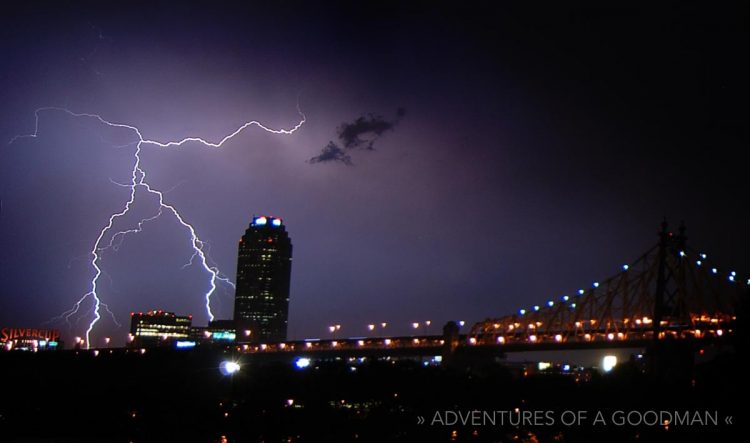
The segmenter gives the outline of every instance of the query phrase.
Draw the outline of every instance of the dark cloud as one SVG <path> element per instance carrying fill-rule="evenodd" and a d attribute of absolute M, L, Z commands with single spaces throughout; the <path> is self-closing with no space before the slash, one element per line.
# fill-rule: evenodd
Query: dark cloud
<path fill-rule="evenodd" d="M 310 164 L 325 162 L 341 162 L 350 166 L 352 165 L 351 157 L 347 154 L 336 144 L 331 140 L 322 150 L 320 154 L 308 160 Z"/>
<path fill-rule="evenodd" d="M 405 108 L 398 108 L 396 114 L 396 118 L 392 120 L 387 120 L 382 116 L 371 114 L 357 118 L 354 122 L 344 123 L 337 129 L 338 136 L 341 146 L 331 141 L 324 147 L 319 155 L 310 159 L 309 163 L 315 163 L 333 161 L 339 161 L 348 165 L 352 165 L 351 157 L 345 151 L 355 149 L 374 150 L 374 143 L 386 132 L 394 129 L 397 124 L 405 114 Z"/>

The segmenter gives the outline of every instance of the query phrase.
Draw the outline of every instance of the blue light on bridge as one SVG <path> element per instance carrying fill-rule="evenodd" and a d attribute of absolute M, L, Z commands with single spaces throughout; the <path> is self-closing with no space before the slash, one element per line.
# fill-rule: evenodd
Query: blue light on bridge
<path fill-rule="evenodd" d="M 626 264 L 622 266 L 622 268 L 625 272 L 626 271 L 629 269 L 629 265 Z"/>
<path fill-rule="evenodd" d="M 599 283 L 598 282 L 594 282 L 593 285 L 594 288 L 598 288 L 599 287 Z"/>
<path fill-rule="evenodd" d="M 679 251 L 680 258 L 681 257 L 685 257 L 686 255 L 684 251 Z"/>
<path fill-rule="evenodd" d="M 707 259 L 707 255 L 705 253 L 701 253 L 699 254 L 702 259 L 705 260 Z"/>
<path fill-rule="evenodd" d="M 526 314 L 526 310 L 524 309 L 520 309 L 519 312 L 520 315 L 522 316 Z"/>
<path fill-rule="evenodd" d="M 735 282 L 735 277 L 731 275 L 728 278 L 730 282 Z"/>
<path fill-rule="evenodd" d="M 571 308 L 576 308 L 576 303 L 572 303 L 571 306 Z"/>
<path fill-rule="evenodd" d="M 566 302 L 569 300 L 569 296 L 566 295 L 562 297 L 562 300 Z"/>
<path fill-rule="evenodd" d="M 711 272 L 714 274 L 717 274 L 718 271 L 717 268 L 712 268 Z"/>
<path fill-rule="evenodd" d="M 533 307 L 534 311 L 538 311 L 540 310 L 540 306 L 536 305 Z"/>
<path fill-rule="evenodd" d="M 553 307 L 554 306 L 554 302 L 550 300 L 550 301 L 547 302 L 547 304 L 549 307 Z"/>
<path fill-rule="evenodd" d="M 579 295 L 583 295 L 585 293 L 584 289 L 579 289 L 578 292 Z"/>
<path fill-rule="evenodd" d="M 702 264 L 703 263 L 699 260 L 697 261 L 696 262 L 697 266 L 701 266 Z"/>
<path fill-rule="evenodd" d="M 733 278 L 734 277 L 736 276 L 736 272 L 735 271 L 731 271 L 730 274 Z"/>
<path fill-rule="evenodd" d="M 306 358 L 298 358 L 295 362 L 295 366 L 299 369 L 303 369 L 309 366 L 311 362 L 310 359 Z"/>

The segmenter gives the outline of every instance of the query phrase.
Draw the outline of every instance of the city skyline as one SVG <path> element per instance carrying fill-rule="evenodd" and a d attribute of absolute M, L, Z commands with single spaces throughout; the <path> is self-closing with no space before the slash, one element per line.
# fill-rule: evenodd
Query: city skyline
<path fill-rule="evenodd" d="M 9 69 L 4 69 L 1 140 L 37 133 L 2 146 L 0 234 L 2 250 L 1 324 L 38 326 L 63 312 L 88 291 L 93 273 L 89 253 L 99 231 L 127 200 L 135 135 L 62 112 L 42 112 L 35 128 L 35 109 L 53 105 L 139 128 L 145 140 L 179 140 L 193 136 L 216 142 L 252 120 L 274 130 L 295 128 L 303 111 L 307 121 L 292 135 L 279 135 L 251 126 L 217 149 L 190 142 L 175 150 L 143 145 L 143 166 L 153 184 L 180 211 L 206 245 L 208 264 L 234 283 L 236 242 L 252 213 L 276 214 L 294 227 L 295 259 L 289 315 L 289 338 L 327 337 L 329 325 L 343 324 L 341 335 L 364 335 L 369 324 L 388 323 L 392 335 L 409 334 L 412 322 L 465 320 L 468 324 L 556 299 L 613 273 L 657 241 L 657 225 L 665 215 L 674 225 L 685 220 L 690 244 L 703 249 L 722 271 L 750 269 L 746 254 L 743 167 L 735 158 L 747 135 L 735 114 L 744 85 L 735 57 L 740 28 L 731 15 L 686 4 L 677 11 L 637 6 L 537 11 L 518 6 L 396 4 L 358 6 L 229 6 L 223 11 L 185 3 L 181 9 L 91 6 L 81 15 L 65 6 L 13 5 L 2 20 L 7 38 L 0 49 Z M 185 228 L 168 215 L 146 223 L 142 232 L 116 239 L 102 255 L 101 296 L 123 326 L 118 328 L 104 310 L 94 339 L 126 336 L 128 312 L 161 309 L 196 316 L 195 324 L 206 324 L 207 275 L 195 259 Z M 230 318 L 234 303 L 232 286 L 219 282 L 212 302 L 218 318 Z M 130 229 L 157 210 L 153 197 L 136 201 L 132 215 L 117 229 Z M 63 321 L 47 324 L 71 336 L 82 335 L 92 315 L 87 304 L 68 330 Z M 134 34 L 131 23 L 143 23 L 143 32 Z"/>

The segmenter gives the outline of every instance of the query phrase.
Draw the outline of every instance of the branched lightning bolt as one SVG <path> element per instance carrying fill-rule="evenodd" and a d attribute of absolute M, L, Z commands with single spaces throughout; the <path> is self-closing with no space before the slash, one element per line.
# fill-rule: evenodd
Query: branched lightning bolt
<path fill-rule="evenodd" d="M 217 267 L 209 265 L 207 255 L 203 250 L 205 243 L 201 241 L 192 225 L 186 221 L 174 205 L 165 202 L 164 196 L 165 192 L 154 188 L 146 181 L 146 173 L 141 166 L 141 150 L 144 145 L 151 145 L 162 148 L 180 147 L 186 143 L 193 142 L 212 148 L 221 148 L 226 142 L 253 125 L 267 132 L 275 134 L 292 135 L 307 121 L 298 105 L 297 110 L 301 119 L 292 129 L 272 129 L 255 120 L 247 122 L 218 142 L 211 142 L 199 137 L 187 137 L 177 141 L 162 142 L 144 138 L 139 128 L 126 124 L 109 122 L 97 114 L 85 113 L 75 113 L 65 108 L 55 107 L 43 107 L 35 110 L 35 128 L 32 134 L 15 136 L 10 143 L 22 138 L 38 138 L 40 113 L 48 111 L 62 112 L 76 118 L 91 118 L 109 127 L 128 129 L 134 132 L 138 138 L 137 142 L 127 144 L 122 147 L 135 143 L 134 160 L 130 184 L 114 183 L 118 185 L 130 188 L 130 195 L 122 210 L 110 215 L 106 224 L 100 231 L 91 250 L 91 265 L 95 272 L 91 282 L 90 290 L 79 298 L 71 308 L 52 320 L 64 320 L 69 323 L 70 317 L 78 313 L 83 302 L 92 297 L 94 301 L 93 312 L 94 317 L 89 324 L 85 334 L 85 344 L 87 348 L 91 346 L 90 335 L 95 325 L 101 318 L 100 308 L 112 316 L 115 324 L 120 325 L 107 305 L 102 302 L 97 291 L 99 279 L 103 273 L 100 264 L 102 252 L 110 248 L 116 251 L 126 235 L 141 232 L 145 223 L 155 220 L 166 211 L 172 214 L 181 225 L 189 232 L 191 245 L 194 251 L 188 264 L 192 264 L 196 259 L 210 276 L 210 288 L 205 295 L 205 305 L 210 320 L 214 319 L 210 304 L 212 294 L 216 291 L 218 281 L 234 287 L 233 283 L 221 274 Z M 126 215 L 136 200 L 138 189 L 158 198 L 159 208 L 155 215 L 140 220 L 135 227 L 112 234 L 107 243 L 103 246 L 104 237 L 112 230 L 116 220 Z"/>

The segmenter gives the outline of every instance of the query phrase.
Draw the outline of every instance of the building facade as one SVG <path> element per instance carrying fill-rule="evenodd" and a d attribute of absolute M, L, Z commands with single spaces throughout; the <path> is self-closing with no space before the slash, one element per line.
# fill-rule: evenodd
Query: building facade
<path fill-rule="evenodd" d="M 233 320 L 214 320 L 209 322 L 208 327 L 199 327 L 193 326 L 191 329 L 191 335 L 190 339 L 196 343 L 196 344 L 225 345 L 234 343 L 236 339 L 236 328 Z"/>
<path fill-rule="evenodd" d="M 292 244 L 282 220 L 278 218 L 263 216 L 255 216 L 239 243 L 234 318 L 236 325 L 237 341 L 244 342 L 285 341 L 287 336 L 288 313 L 292 256 Z"/>
<path fill-rule="evenodd" d="M 131 313 L 131 327 L 129 339 L 130 345 L 136 347 L 172 346 L 176 341 L 181 340 L 188 339 L 191 332 L 192 316 L 179 316 L 171 312 L 157 310 L 147 312 Z"/>

